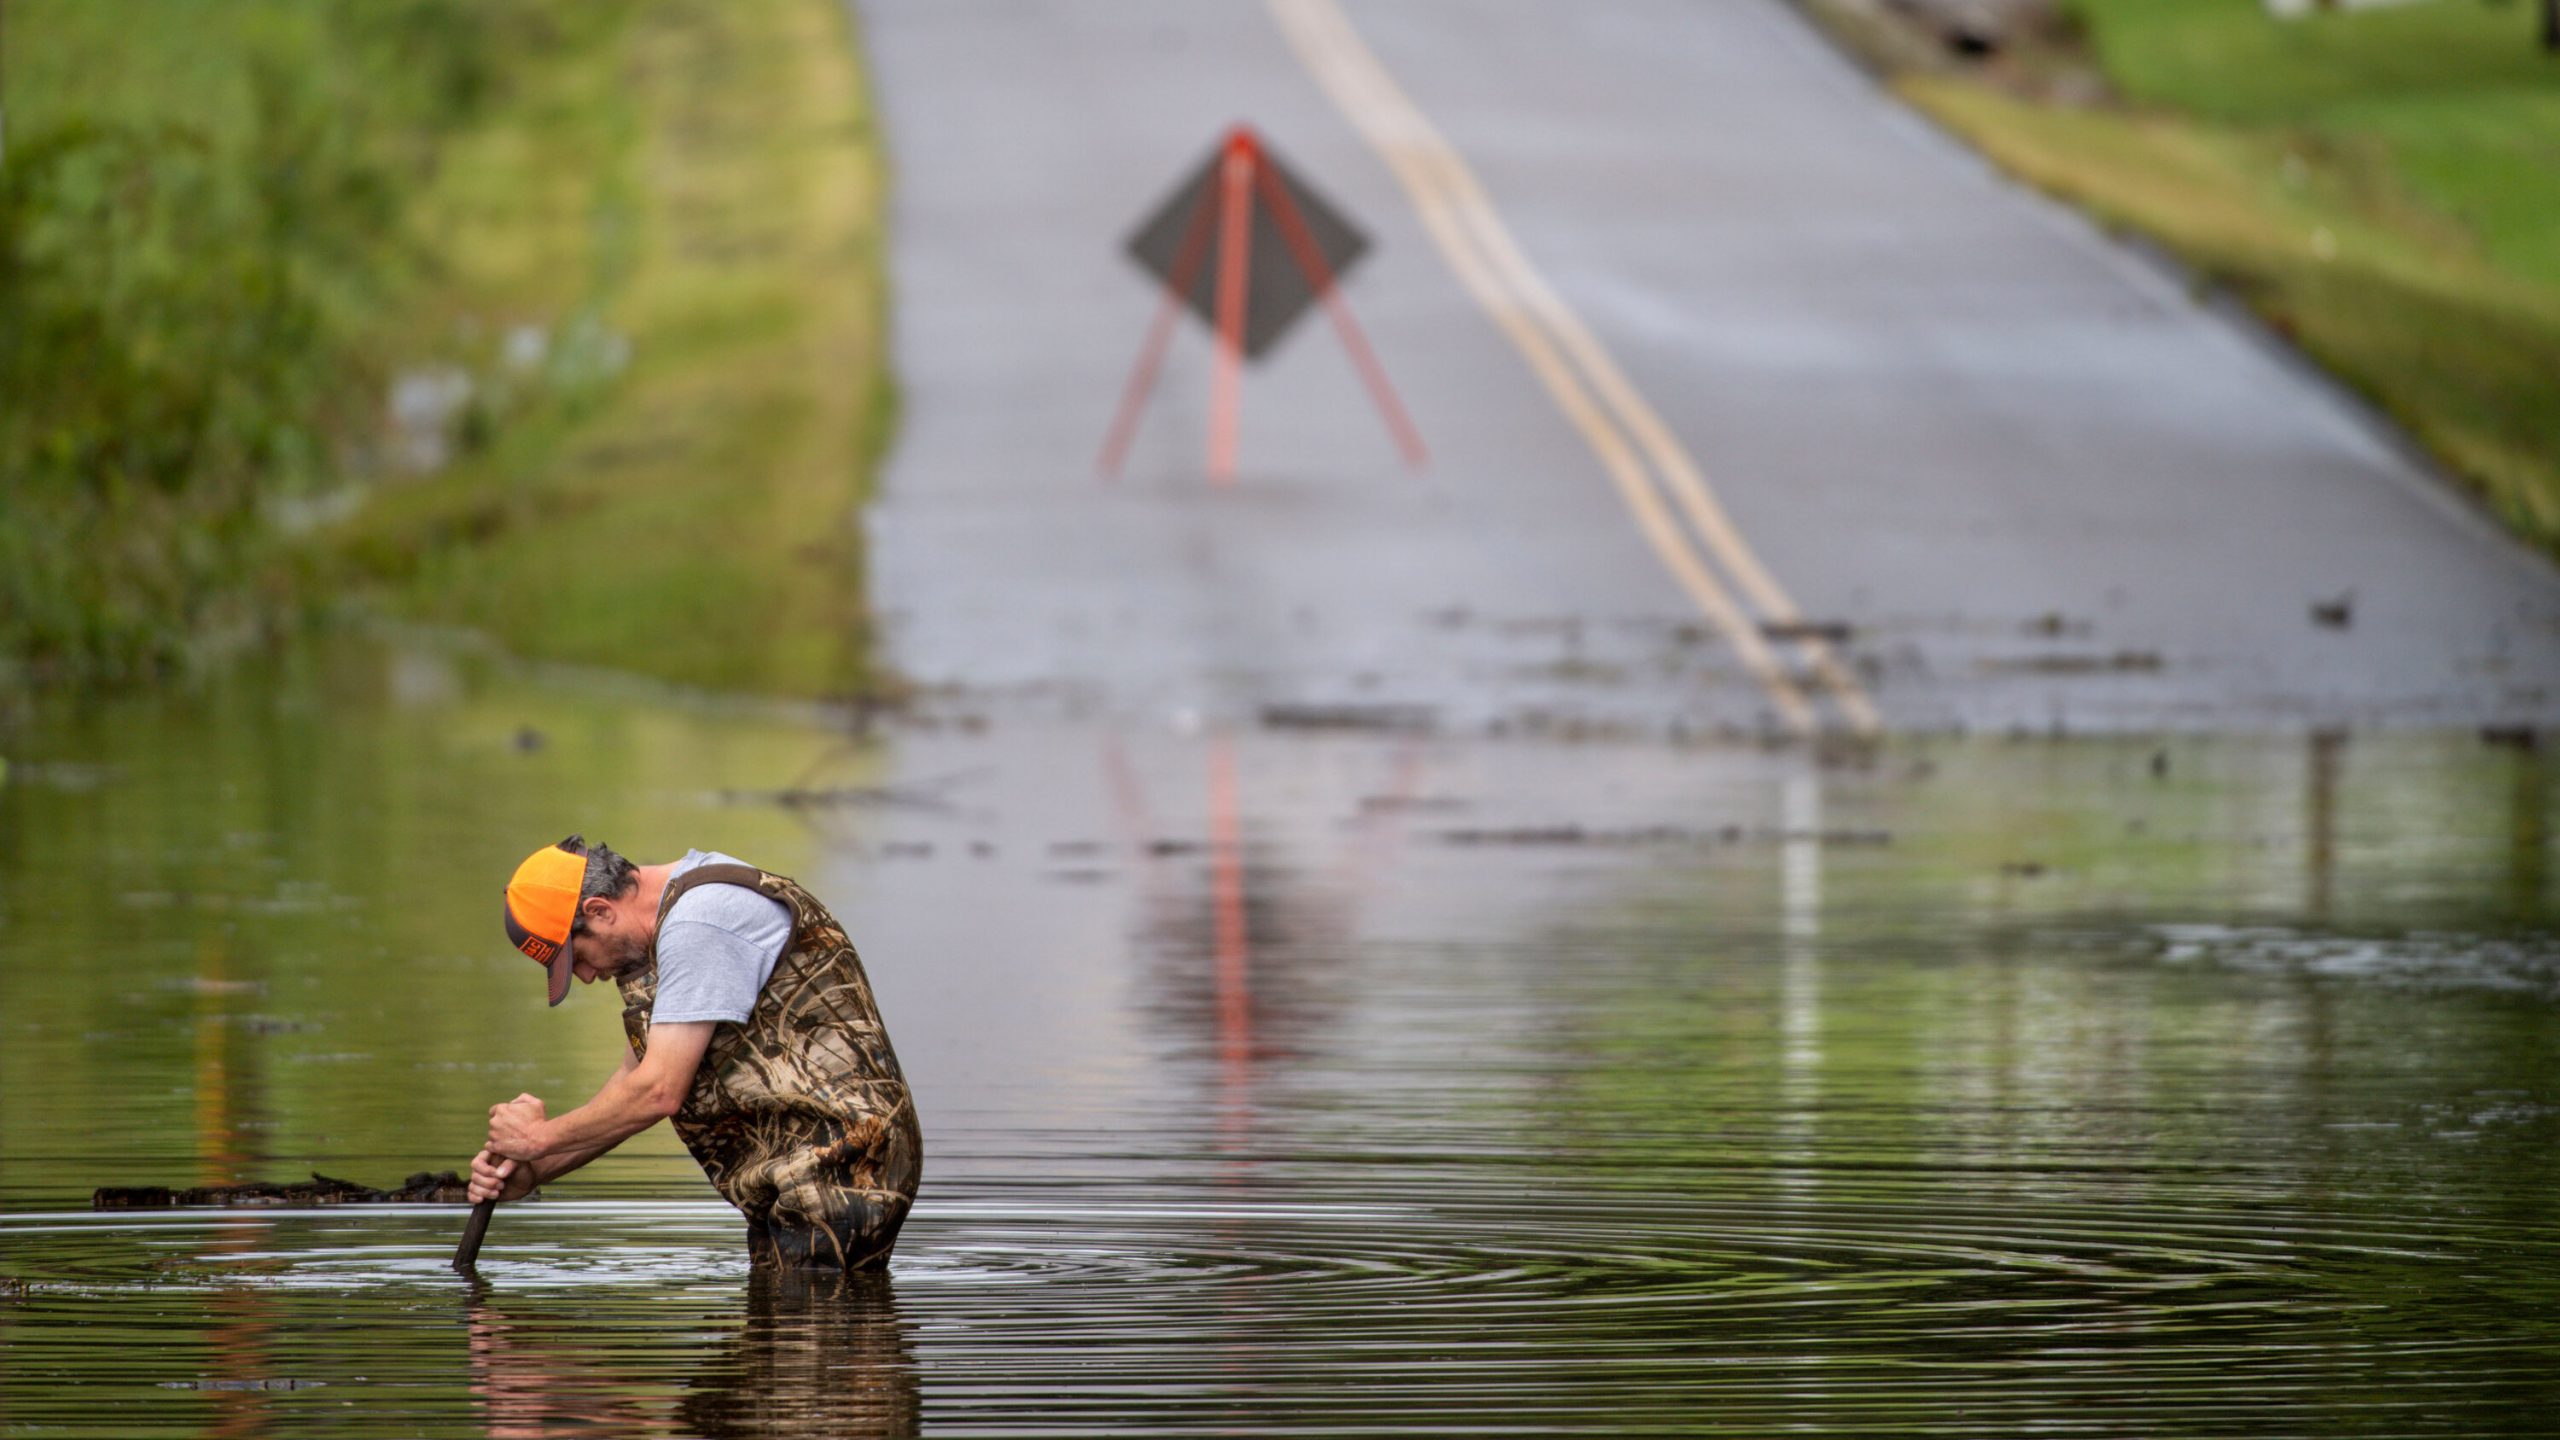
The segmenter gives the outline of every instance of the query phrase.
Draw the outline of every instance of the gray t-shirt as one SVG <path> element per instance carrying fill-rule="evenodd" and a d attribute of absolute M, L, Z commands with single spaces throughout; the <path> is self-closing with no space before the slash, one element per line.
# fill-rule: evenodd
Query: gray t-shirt
<path fill-rule="evenodd" d="M 716 883 L 697 887 L 678 897 L 663 919 L 657 942 L 658 989 L 651 1019 L 653 1024 L 695 1021 L 745 1022 L 789 939 L 791 913 L 786 906 L 754 890 L 737 885 Z M 670 882 L 705 863 L 745 864 L 728 854 L 690 850 L 671 868 Z"/>

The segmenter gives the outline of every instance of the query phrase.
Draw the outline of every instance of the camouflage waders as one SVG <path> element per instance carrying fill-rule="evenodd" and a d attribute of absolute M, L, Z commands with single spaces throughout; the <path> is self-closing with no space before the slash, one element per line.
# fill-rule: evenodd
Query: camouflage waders
<path fill-rule="evenodd" d="M 748 1217 L 751 1259 L 758 1265 L 857 1267 L 884 1264 L 918 1187 L 922 1139 L 916 1113 L 855 949 L 827 909 L 796 882 L 743 865 L 705 864 L 668 882 L 660 903 L 659 921 L 684 891 L 705 883 L 742 884 L 786 905 L 792 914 L 791 937 L 744 1024 L 720 1023 L 673 1126 L 719 1192 Z M 645 962 L 619 978 L 625 1030 L 635 1056 L 644 1057 L 657 986 L 655 943 Z"/>

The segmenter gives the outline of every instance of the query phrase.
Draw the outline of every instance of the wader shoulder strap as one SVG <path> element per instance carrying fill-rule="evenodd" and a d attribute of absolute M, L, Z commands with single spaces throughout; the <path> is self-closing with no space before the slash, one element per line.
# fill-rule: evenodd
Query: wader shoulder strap
<path fill-rule="evenodd" d="M 789 915 L 790 932 L 782 950 L 787 955 L 798 938 L 799 918 L 796 908 L 766 887 L 767 874 L 754 866 L 739 864 L 709 863 L 698 867 L 668 882 L 661 897 L 656 919 L 662 924 L 676 899 L 696 886 L 708 884 L 729 884 L 741 886 L 782 904 Z"/>

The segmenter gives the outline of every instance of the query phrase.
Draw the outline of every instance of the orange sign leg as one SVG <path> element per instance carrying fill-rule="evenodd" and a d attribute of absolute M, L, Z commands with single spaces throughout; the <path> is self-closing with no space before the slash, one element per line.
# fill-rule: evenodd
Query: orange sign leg
<path fill-rule="evenodd" d="M 1423 443 L 1334 282 L 1334 278 L 1288 190 L 1268 168 L 1258 168 L 1259 187 L 1292 254 L 1329 314 L 1345 347 L 1360 372 L 1409 466 L 1418 471 L 1428 463 Z"/>
<path fill-rule="evenodd" d="M 1205 193 L 1187 225 L 1163 300 L 1152 323 L 1099 458 L 1099 470 L 1105 479 L 1115 478 L 1120 471 L 1139 416 L 1159 370 L 1175 320 L 1206 251 L 1216 207 L 1211 196 Z"/>
<path fill-rule="evenodd" d="M 1233 483 L 1237 445 L 1243 351 L 1243 331 L 1251 234 L 1251 205 L 1259 154 L 1251 134 L 1240 127 L 1230 134 L 1219 180 L 1221 237 L 1216 297 L 1217 352 L 1211 403 L 1208 467 L 1212 481 L 1223 486 Z"/>

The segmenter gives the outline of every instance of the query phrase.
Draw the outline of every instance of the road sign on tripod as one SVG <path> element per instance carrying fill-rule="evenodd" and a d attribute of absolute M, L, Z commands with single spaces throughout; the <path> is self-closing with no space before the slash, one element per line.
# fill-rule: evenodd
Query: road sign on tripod
<path fill-rule="evenodd" d="M 1233 482 L 1243 364 L 1263 357 L 1311 306 L 1323 305 L 1408 463 L 1418 470 L 1427 461 L 1422 443 L 1339 290 L 1339 279 L 1369 248 L 1357 229 L 1283 164 L 1248 126 L 1231 128 L 1213 151 L 1140 226 L 1127 243 L 1128 253 L 1159 282 L 1164 294 L 1102 449 L 1099 466 L 1104 476 L 1117 476 L 1179 312 L 1187 309 L 1213 329 L 1215 345 L 1207 468 L 1215 483 Z"/>

